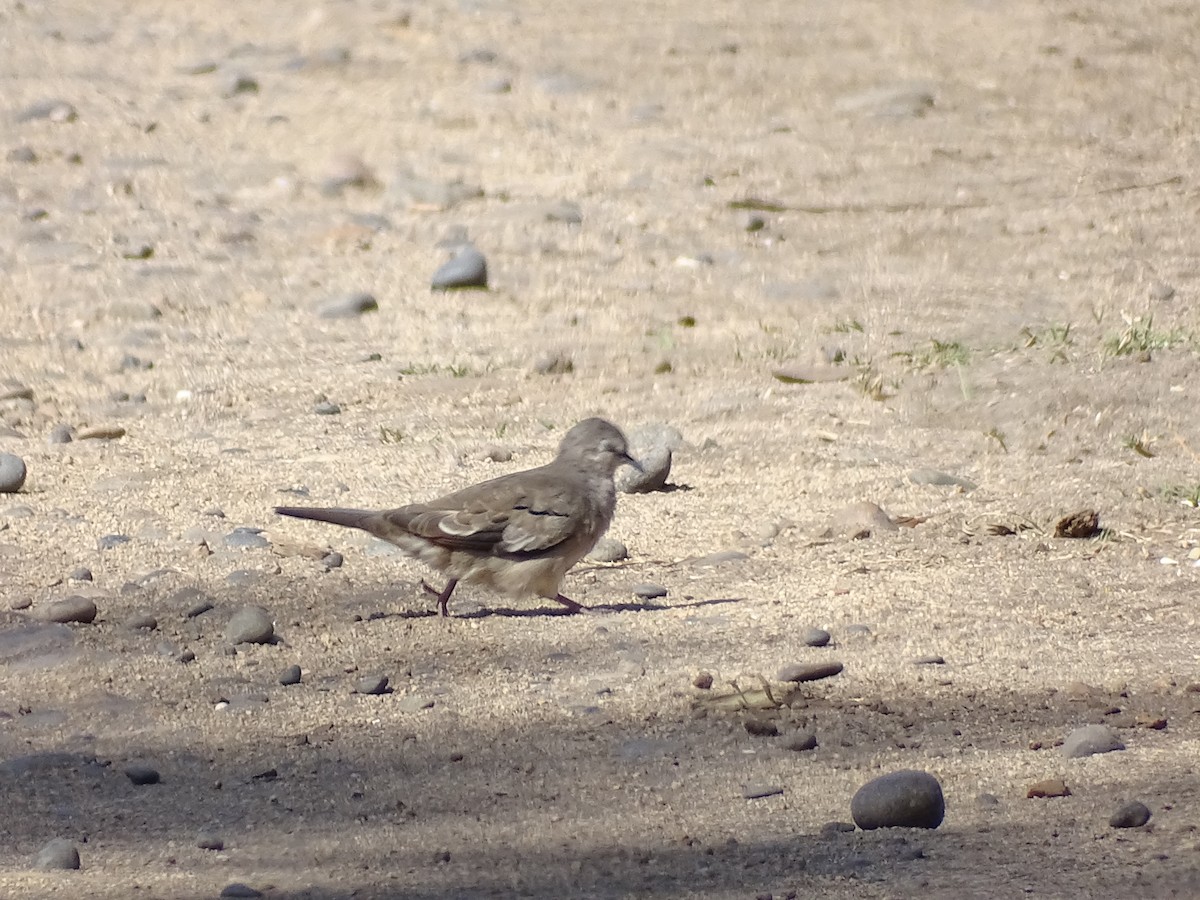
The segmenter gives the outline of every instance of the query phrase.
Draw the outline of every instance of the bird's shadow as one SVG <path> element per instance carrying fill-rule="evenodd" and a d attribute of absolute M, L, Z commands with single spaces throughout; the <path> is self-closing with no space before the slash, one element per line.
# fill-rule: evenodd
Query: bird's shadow
<path fill-rule="evenodd" d="M 597 614 L 654 612 L 693 608 L 741 602 L 748 598 L 731 598 L 687 599 L 680 603 L 662 604 L 647 601 L 639 602 L 621 602 L 601 603 L 586 607 L 580 612 L 561 607 L 514 608 L 508 607 L 480 607 L 460 613 L 453 613 L 447 618 L 467 620 L 495 617 L 512 618 L 541 618 L 592 617 Z M 414 619 L 438 617 L 435 609 L 401 609 L 391 613 L 377 612 L 365 619 L 371 621 L 389 618 Z"/>

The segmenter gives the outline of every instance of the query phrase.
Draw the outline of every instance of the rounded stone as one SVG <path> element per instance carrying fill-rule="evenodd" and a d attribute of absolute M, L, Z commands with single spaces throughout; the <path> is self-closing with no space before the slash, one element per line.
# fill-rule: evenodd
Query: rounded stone
<path fill-rule="evenodd" d="M 85 624 L 92 623 L 95 619 L 98 611 L 94 602 L 89 598 L 77 595 L 52 600 L 40 606 L 37 611 L 37 616 L 45 622 L 66 623 L 75 622 Z"/>
<path fill-rule="evenodd" d="M 300 683 L 302 678 L 302 671 L 300 665 L 292 665 L 283 670 L 279 677 L 279 684 L 286 686 L 294 685 Z"/>
<path fill-rule="evenodd" d="M 77 847 L 73 842 L 65 838 L 55 838 L 42 847 L 35 858 L 35 868 L 43 870 L 55 870 L 80 869 L 80 859 Z"/>
<path fill-rule="evenodd" d="M 377 311 L 379 307 L 377 300 L 373 295 L 367 292 L 352 292 L 331 299 L 320 305 L 317 310 L 318 317 L 329 319 L 338 319 L 355 318 L 369 312 Z"/>
<path fill-rule="evenodd" d="M 149 766 L 140 764 L 131 764 L 124 769 L 124 773 L 134 785 L 140 786 L 158 784 L 160 781 L 160 773 L 155 769 Z"/>
<path fill-rule="evenodd" d="M 1113 730 L 1104 725 L 1092 724 L 1075 729 L 1063 740 L 1062 751 L 1066 758 L 1078 758 L 1125 749 L 1125 746 Z"/>
<path fill-rule="evenodd" d="M 20 490 L 25 483 L 27 472 L 25 463 L 20 457 L 10 453 L 0 453 L 0 493 L 14 493 Z"/>
<path fill-rule="evenodd" d="M 1109 819 L 1109 825 L 1114 828 L 1135 828 L 1144 826 L 1149 820 L 1152 814 L 1147 806 L 1139 801 L 1133 801 L 1120 807 Z"/>
<path fill-rule="evenodd" d="M 487 262 L 483 254 L 473 247 L 465 246 L 457 254 L 437 269 L 431 280 L 431 290 L 486 289 L 488 284 Z"/>
<path fill-rule="evenodd" d="M 128 617 L 123 623 L 125 628 L 131 630 L 141 630 L 152 631 L 158 628 L 158 623 L 156 617 L 147 612 L 135 612 Z"/>
<path fill-rule="evenodd" d="M 785 682 L 798 683 L 819 680 L 840 674 L 843 669 L 843 664 L 836 661 L 822 663 L 810 664 L 803 664 L 797 663 L 784 666 L 777 675 L 777 680 Z"/>
<path fill-rule="evenodd" d="M 587 557 L 591 561 L 606 563 L 612 563 L 627 559 L 629 555 L 627 547 L 620 541 L 613 538 L 603 537 L 597 543 Z"/>
<path fill-rule="evenodd" d="M 633 586 L 632 593 L 641 600 L 652 600 L 668 596 L 668 590 L 663 586 L 651 583 L 644 583 Z"/>
<path fill-rule="evenodd" d="M 265 644 L 270 642 L 274 636 L 274 624 L 270 613 L 260 606 L 245 606 L 233 614 L 226 627 L 225 636 L 228 643 L 235 645 L 243 643 Z"/>
<path fill-rule="evenodd" d="M 628 494 L 645 493 L 662 490 L 666 484 L 672 466 L 672 451 L 664 446 L 652 446 L 636 455 L 642 471 L 630 466 L 623 467 L 617 474 L 615 481 L 618 490 Z"/>
<path fill-rule="evenodd" d="M 830 643 L 831 637 L 829 632 L 821 628 L 809 627 L 801 634 L 801 639 L 806 646 L 813 647 L 825 647 Z"/>
<path fill-rule="evenodd" d="M 935 777 L 923 771 L 901 770 L 874 779 L 861 787 L 852 798 L 851 813 L 856 824 L 865 831 L 885 827 L 937 828 L 944 819 L 945 807 L 941 785 Z"/>
<path fill-rule="evenodd" d="M 358 679 L 355 684 L 355 692 L 360 694 L 369 695 L 380 695 L 388 692 L 389 677 L 385 675 L 367 675 Z"/>

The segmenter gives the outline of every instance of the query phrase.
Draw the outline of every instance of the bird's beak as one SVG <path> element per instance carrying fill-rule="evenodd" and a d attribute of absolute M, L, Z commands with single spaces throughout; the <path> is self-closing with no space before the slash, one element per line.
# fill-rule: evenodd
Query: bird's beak
<path fill-rule="evenodd" d="M 623 455 L 622 461 L 634 468 L 639 472 L 645 474 L 645 471 L 642 465 L 637 460 L 627 453 Z"/>

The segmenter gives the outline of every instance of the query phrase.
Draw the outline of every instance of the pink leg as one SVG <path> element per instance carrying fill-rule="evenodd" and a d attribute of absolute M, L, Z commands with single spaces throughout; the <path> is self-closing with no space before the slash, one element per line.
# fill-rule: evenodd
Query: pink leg
<path fill-rule="evenodd" d="M 567 607 L 570 612 L 577 613 L 587 609 L 584 606 L 566 597 L 560 593 L 553 599 L 557 602 Z"/>

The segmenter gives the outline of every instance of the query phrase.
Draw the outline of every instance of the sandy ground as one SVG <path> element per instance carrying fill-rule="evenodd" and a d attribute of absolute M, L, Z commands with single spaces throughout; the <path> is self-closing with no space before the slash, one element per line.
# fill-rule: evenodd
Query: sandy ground
<path fill-rule="evenodd" d="M 115 3 L 0 4 L 0 314 L 0 450 L 21 455 L 30 472 L 22 492 L 0 499 L 0 892 L 7 896 L 204 898 L 240 881 L 272 897 L 1190 897 L 1200 895 L 1197 422 L 1197 5 L 1182 2 L 630 2 Z M 565 592 L 602 610 L 579 617 L 465 591 L 442 621 L 417 586 L 424 571 L 358 534 L 274 517 L 276 503 L 390 507 L 546 461 L 570 424 L 597 413 L 628 427 L 666 421 L 683 433 L 668 492 L 622 497 L 611 534 L 631 550 L 627 563 L 578 566 Z M 941 780 L 948 810 L 940 829 L 823 834 L 868 779 L 895 769 L 924 769 Z M 789 708 L 755 712 L 705 710 L 702 697 L 800 663 L 835 661 L 843 673 L 805 686 Z M 462 228 L 490 261 L 490 292 L 431 293 L 429 281 Z M 271 610 L 279 642 L 228 649 L 224 624 L 245 603 Z M 863 537 L 828 526 L 840 509 L 867 500 L 916 525 Z M 1093 721 L 1111 724 L 1126 750 L 1067 760 L 1055 743 Z M 93 625 L 39 625 L 46 602 L 88 594 L 101 612 Z M 33 857 L 54 836 L 77 843 L 80 872 L 38 872 Z M 318 305 L 352 291 L 371 291 L 380 309 L 346 321 L 319 318 Z M 1056 538 L 1055 520 L 1084 508 L 1100 512 L 1100 538 Z M 1149 826 L 1117 831 L 1107 818 L 1128 799 L 1151 807 Z M 274 548 L 231 549 L 226 538 L 240 526 L 266 529 Z M 136 761 L 158 769 L 162 783 L 135 788 L 122 771 Z M 1028 786 L 1062 777 L 1070 797 L 1026 800 Z M 125 435 L 49 443 L 59 425 Z M 970 486 L 914 484 L 922 467 L 966 479 Z M 392 694 L 352 694 L 358 678 L 388 675 Z M 669 589 L 657 608 L 632 602 L 642 581 Z M 345 565 L 329 570 L 297 549 L 341 551 Z M 812 626 L 832 632 L 832 646 L 810 649 L 800 638 Z M 773 721 L 780 737 L 749 735 L 748 718 Z M 785 749 L 800 730 L 816 733 L 815 751 Z M 153 633 L 125 627 L 137 611 L 157 617 Z M 278 673 L 295 662 L 304 682 L 281 687 Z M 783 792 L 749 801 L 743 790 L 765 784 Z M 221 837 L 223 851 L 198 848 L 201 831 Z M 542 373 L 556 354 L 573 370 Z"/>

